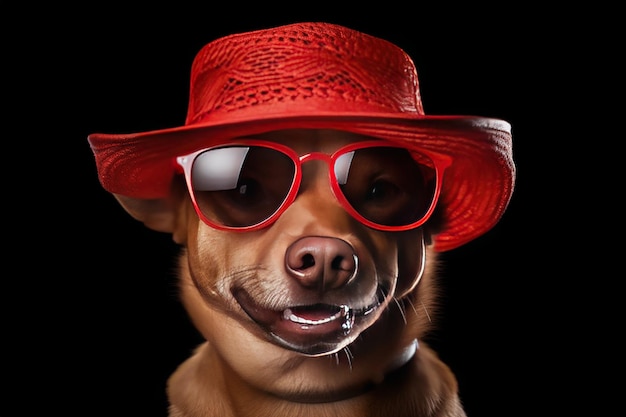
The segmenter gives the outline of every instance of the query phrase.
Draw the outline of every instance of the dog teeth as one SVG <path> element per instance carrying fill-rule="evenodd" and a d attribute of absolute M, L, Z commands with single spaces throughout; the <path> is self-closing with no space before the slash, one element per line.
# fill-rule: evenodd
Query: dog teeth
<path fill-rule="evenodd" d="M 289 320 L 295 323 L 307 325 L 318 325 L 328 323 L 340 318 L 348 316 L 350 310 L 348 306 L 342 305 L 337 313 L 325 318 L 318 320 L 312 320 L 303 318 L 294 314 L 292 310 L 288 308 L 283 311 L 283 317 L 285 320 Z"/>

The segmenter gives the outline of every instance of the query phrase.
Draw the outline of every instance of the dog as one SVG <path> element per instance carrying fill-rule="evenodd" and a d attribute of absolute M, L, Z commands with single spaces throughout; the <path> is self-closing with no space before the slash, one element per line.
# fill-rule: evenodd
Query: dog
<path fill-rule="evenodd" d="M 268 64 L 289 55 L 288 45 L 298 44 L 298 60 L 314 39 L 334 42 L 333 55 L 353 46 L 400 58 L 396 84 L 403 84 L 411 64 L 403 53 L 386 42 L 333 24 L 305 23 L 229 37 L 207 45 L 194 62 L 189 114 L 184 127 L 131 135 L 94 134 L 89 136 L 102 184 L 130 215 L 153 230 L 168 233 L 181 248 L 178 264 L 179 296 L 194 326 L 206 340 L 170 377 L 166 386 L 170 417 L 386 416 L 465 417 L 455 376 L 424 341 L 438 313 L 438 252 L 459 246 L 490 229 L 503 213 L 512 192 L 514 171 L 510 150 L 510 131 L 507 122 L 471 117 L 433 119 L 401 109 L 417 128 L 368 107 L 356 117 L 352 105 L 362 106 L 362 100 L 346 101 L 345 81 L 379 103 L 385 92 L 372 93 L 364 86 L 376 73 L 357 80 L 358 70 L 337 83 L 337 74 L 313 97 L 323 118 L 311 117 L 310 99 L 296 118 L 300 96 L 286 98 L 296 87 L 291 72 L 281 88 L 279 78 L 285 73 L 271 68 L 276 89 L 266 91 L 236 81 L 246 95 L 234 91 L 239 87 L 218 89 L 207 79 L 232 80 L 241 72 L 236 56 L 246 62 L 269 42 Z M 218 64 L 202 72 L 220 50 L 237 72 Z M 320 109 L 341 107 L 348 117 L 334 117 Z M 221 120 L 200 120 L 208 105 Z M 247 106 L 237 103 L 236 96 L 254 103 Z M 394 86 L 387 67 L 383 79 Z M 332 88 L 343 93 L 334 102 Z M 476 191 L 487 183 L 491 188 L 485 193 Z M 484 159 L 480 172 L 474 167 Z M 314 46 L 316 61 L 321 50 Z M 477 149 L 466 149 L 469 142 Z"/>

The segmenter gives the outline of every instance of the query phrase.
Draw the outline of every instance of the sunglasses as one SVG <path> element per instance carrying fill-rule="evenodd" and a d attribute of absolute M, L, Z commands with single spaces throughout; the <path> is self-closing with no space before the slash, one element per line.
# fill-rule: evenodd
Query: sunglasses
<path fill-rule="evenodd" d="M 417 151 L 387 142 L 375 140 L 352 143 L 339 149 L 330 155 L 318 152 L 299 155 L 292 149 L 279 143 L 256 140 L 241 140 L 199 150 L 175 159 L 183 171 L 194 207 L 201 220 L 210 226 L 220 230 L 253 231 L 272 225 L 296 199 L 302 178 L 302 164 L 316 159 L 327 164 L 330 185 L 335 198 L 350 215 L 366 226 L 383 231 L 402 231 L 416 228 L 425 223 L 434 211 L 440 193 L 444 169 L 452 163 L 449 157 L 422 150 Z"/>

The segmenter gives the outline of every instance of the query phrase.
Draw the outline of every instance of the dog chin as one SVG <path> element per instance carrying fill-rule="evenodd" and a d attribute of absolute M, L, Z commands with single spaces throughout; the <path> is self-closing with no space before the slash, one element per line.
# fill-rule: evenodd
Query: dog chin
<path fill-rule="evenodd" d="M 320 303 L 309 305 L 303 305 L 291 306 L 281 310 L 276 310 L 265 308 L 256 303 L 250 295 L 243 289 L 233 290 L 233 296 L 243 310 L 256 324 L 271 341 L 281 347 L 312 357 L 321 356 L 335 353 L 344 348 L 351 343 L 365 330 L 375 323 L 378 318 L 387 307 L 391 299 L 390 290 L 378 285 L 377 296 L 367 305 L 360 307 L 353 307 L 349 305 L 335 305 Z"/>

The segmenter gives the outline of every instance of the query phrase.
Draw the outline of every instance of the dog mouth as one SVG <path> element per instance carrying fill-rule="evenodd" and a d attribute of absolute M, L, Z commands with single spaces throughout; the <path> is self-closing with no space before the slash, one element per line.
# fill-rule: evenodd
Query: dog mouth
<path fill-rule="evenodd" d="M 379 286 L 376 298 L 369 304 L 363 307 L 356 308 L 345 304 L 338 305 L 322 303 L 307 305 L 294 305 L 281 310 L 275 310 L 261 307 L 243 288 L 233 292 L 234 297 L 247 315 L 278 345 L 309 356 L 319 356 L 334 353 L 351 343 L 358 335 L 375 321 L 386 302 L 387 291 Z"/>

